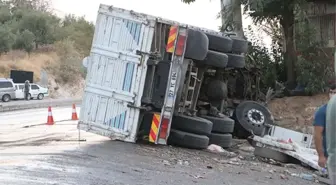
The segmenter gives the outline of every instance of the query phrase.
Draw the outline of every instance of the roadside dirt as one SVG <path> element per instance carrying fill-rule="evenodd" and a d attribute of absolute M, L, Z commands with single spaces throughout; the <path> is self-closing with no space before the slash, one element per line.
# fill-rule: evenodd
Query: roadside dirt
<path fill-rule="evenodd" d="M 271 101 L 268 106 L 272 113 L 278 125 L 283 127 L 288 128 L 307 133 L 312 133 L 312 125 L 314 114 L 318 107 L 328 102 L 328 94 L 321 94 L 309 97 L 311 96 L 306 96 L 288 97 L 277 99 Z"/>

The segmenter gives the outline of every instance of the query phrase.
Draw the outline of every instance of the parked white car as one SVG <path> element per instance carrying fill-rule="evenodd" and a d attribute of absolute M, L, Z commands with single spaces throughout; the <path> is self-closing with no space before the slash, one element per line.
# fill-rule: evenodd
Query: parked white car
<path fill-rule="evenodd" d="M 30 84 L 29 99 L 36 99 L 41 100 L 45 97 L 49 96 L 48 89 L 48 88 L 41 87 L 41 86 L 37 84 L 32 83 Z M 15 95 L 16 99 L 24 99 L 24 83 L 15 83 Z"/>

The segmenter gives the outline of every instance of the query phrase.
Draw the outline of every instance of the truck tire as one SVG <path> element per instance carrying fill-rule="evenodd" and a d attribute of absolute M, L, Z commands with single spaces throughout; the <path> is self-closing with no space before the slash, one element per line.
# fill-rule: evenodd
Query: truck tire
<path fill-rule="evenodd" d="M 227 53 L 228 58 L 228 62 L 227 67 L 238 68 L 244 68 L 245 66 L 245 57 L 243 55 L 239 55 L 235 54 Z"/>
<path fill-rule="evenodd" d="M 279 162 L 286 163 L 288 163 L 290 159 L 291 158 L 287 155 L 278 151 L 267 148 L 261 147 L 256 147 L 254 151 L 254 155 L 257 156 L 265 158 L 267 158 L 275 160 Z"/>
<path fill-rule="evenodd" d="M 232 135 L 230 134 L 223 134 L 215 133 L 211 133 L 210 137 L 208 138 L 210 139 L 209 144 L 214 144 L 220 146 L 224 148 L 228 148 L 232 146 Z"/>
<path fill-rule="evenodd" d="M 173 117 L 172 124 L 172 128 L 175 129 L 195 134 L 205 135 L 209 135 L 211 132 L 213 125 L 214 124 L 210 121 L 199 117 L 194 117 L 182 115 L 176 115 Z"/>
<path fill-rule="evenodd" d="M 217 80 L 215 80 L 210 82 L 207 88 L 207 92 L 206 94 L 209 100 L 217 100 L 219 101 L 225 99 L 228 95 L 228 91 L 227 86 L 223 81 Z"/>
<path fill-rule="evenodd" d="M 188 31 L 188 36 L 185 54 L 185 58 L 188 58 L 196 60 L 204 60 L 206 57 L 208 52 L 209 40 L 205 33 L 203 33 L 203 32 L 190 29 Z"/>
<path fill-rule="evenodd" d="M 188 148 L 195 149 L 204 149 L 208 147 L 209 143 L 209 139 L 207 136 L 194 134 L 177 130 L 173 129 L 171 129 L 170 134 L 168 140 L 168 144 L 170 144 Z"/>
<path fill-rule="evenodd" d="M 231 51 L 232 47 L 232 45 L 233 41 L 228 37 L 216 35 L 207 33 L 208 34 L 206 34 L 209 40 L 209 49 L 215 51 L 226 53 Z"/>
<path fill-rule="evenodd" d="M 247 131 L 248 131 L 252 130 L 254 135 L 260 136 L 262 137 L 264 136 L 265 124 L 274 125 L 274 120 L 269 109 L 262 105 L 256 102 L 252 101 L 245 101 L 241 103 L 236 107 L 236 108 L 233 115 L 234 118 L 239 124 L 241 126 Z"/>
<path fill-rule="evenodd" d="M 212 66 L 212 67 L 225 68 L 227 66 L 228 62 L 228 56 L 226 54 L 214 51 L 209 50 L 204 62 L 205 62 L 205 65 Z"/>
<path fill-rule="evenodd" d="M 233 37 L 229 37 L 231 38 L 233 42 L 232 44 L 232 48 L 231 52 L 234 53 L 238 54 L 247 53 L 248 49 L 248 42 L 249 41 L 245 40 L 239 38 Z"/>
<path fill-rule="evenodd" d="M 235 123 L 234 120 L 233 120 L 228 117 L 222 117 L 224 118 L 219 117 L 205 116 L 200 116 L 203 118 L 208 120 L 212 122 L 213 124 L 212 132 L 215 133 L 221 133 L 225 134 L 228 133 L 232 133 L 234 131 L 234 127 Z"/>
<path fill-rule="evenodd" d="M 241 126 L 239 122 L 235 122 L 234 131 L 232 134 L 234 134 L 232 135 L 240 139 L 248 139 L 250 135 L 251 136 L 252 135 L 251 132 L 246 130 L 245 128 Z"/>

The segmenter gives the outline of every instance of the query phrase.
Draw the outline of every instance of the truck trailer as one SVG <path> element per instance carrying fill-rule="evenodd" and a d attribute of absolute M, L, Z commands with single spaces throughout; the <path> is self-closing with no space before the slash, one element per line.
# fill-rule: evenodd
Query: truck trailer
<path fill-rule="evenodd" d="M 273 118 L 269 110 L 263 105 L 253 101 L 231 101 L 229 96 L 242 86 L 234 75 L 245 69 L 245 58 L 243 54 L 247 52 L 248 42 L 233 35 L 193 26 L 141 13 L 101 4 L 99 8 L 90 55 L 83 60 L 83 64 L 87 69 L 86 83 L 78 126 L 79 129 L 126 142 L 136 142 L 138 138 L 146 139 L 152 143 L 165 145 L 170 144 L 199 149 L 205 148 L 210 144 L 216 144 L 226 148 L 231 146 L 232 133 L 242 134 L 251 133 L 262 136 L 267 132 L 268 125 L 273 123 Z"/>

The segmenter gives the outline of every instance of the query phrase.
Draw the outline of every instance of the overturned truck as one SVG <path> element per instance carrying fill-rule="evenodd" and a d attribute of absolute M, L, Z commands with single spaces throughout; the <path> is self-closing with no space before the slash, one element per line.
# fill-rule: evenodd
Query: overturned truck
<path fill-rule="evenodd" d="M 256 102 L 252 101 L 236 101 L 242 84 L 237 77 L 245 67 L 245 59 L 243 54 L 247 52 L 248 42 L 244 40 L 218 32 L 183 24 L 173 21 L 106 5 L 100 5 L 90 56 L 86 57 L 82 62 L 87 68 L 86 85 L 81 110 L 80 120 L 78 124 L 79 129 L 127 142 L 136 142 L 140 137 L 156 144 L 172 144 L 190 148 L 200 149 L 205 148 L 210 144 L 216 144 L 226 148 L 231 146 L 233 131 L 238 135 L 246 136 L 250 133 L 262 136 L 265 132 L 265 125 L 273 122 L 272 117 L 267 108 Z M 240 95 L 245 96 L 243 91 Z"/>

